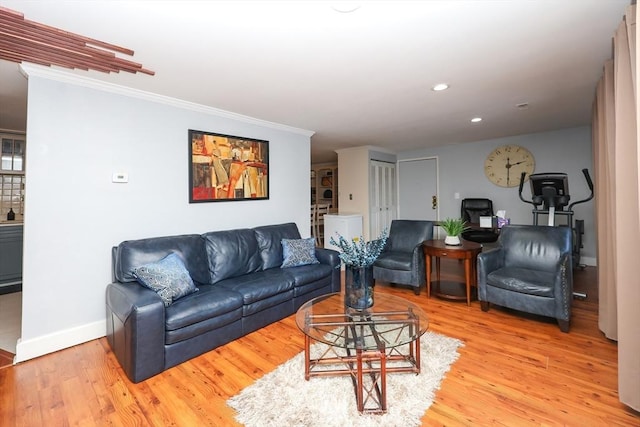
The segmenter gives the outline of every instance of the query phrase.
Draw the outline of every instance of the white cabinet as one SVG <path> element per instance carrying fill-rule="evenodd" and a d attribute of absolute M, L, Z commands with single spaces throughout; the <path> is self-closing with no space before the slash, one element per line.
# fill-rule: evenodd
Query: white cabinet
<path fill-rule="evenodd" d="M 23 236 L 23 225 L 19 224 L 13 225 L 5 224 L 0 226 L 0 287 L 18 284 L 21 283 L 22 277 Z"/>
<path fill-rule="evenodd" d="M 328 214 L 324 216 L 324 247 L 329 249 L 338 250 L 338 247 L 329 243 L 331 236 L 337 241 L 338 239 L 338 234 L 344 237 L 348 241 L 362 236 L 363 227 L 362 226 L 363 220 L 362 215 L 354 214 L 346 214 L 340 215 Z"/>

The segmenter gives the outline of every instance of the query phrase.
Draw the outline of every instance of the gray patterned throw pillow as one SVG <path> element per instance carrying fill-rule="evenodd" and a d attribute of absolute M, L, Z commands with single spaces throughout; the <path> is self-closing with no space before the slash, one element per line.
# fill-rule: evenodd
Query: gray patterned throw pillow
<path fill-rule="evenodd" d="M 177 254 L 171 253 L 161 260 L 156 262 L 135 268 L 132 272 L 140 284 L 156 292 L 160 296 L 164 303 L 165 307 L 167 307 L 180 298 L 199 290 L 194 284 L 183 262 Z"/>
<path fill-rule="evenodd" d="M 283 257 L 284 259 L 281 268 L 292 267 L 313 264 L 319 264 L 319 262 L 315 255 L 315 238 L 308 238 L 306 239 L 282 239 L 281 241 L 283 249 Z"/>

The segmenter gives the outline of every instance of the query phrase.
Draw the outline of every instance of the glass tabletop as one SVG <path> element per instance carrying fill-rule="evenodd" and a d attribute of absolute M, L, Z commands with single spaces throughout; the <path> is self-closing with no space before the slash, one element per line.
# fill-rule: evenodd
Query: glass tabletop
<path fill-rule="evenodd" d="M 314 298 L 300 307 L 296 314 L 296 323 L 300 330 L 312 339 L 330 345 L 350 349 L 357 349 L 368 350 L 401 346 L 412 342 L 426 332 L 428 325 L 428 318 L 424 310 L 415 304 L 400 297 L 379 293 L 374 294 L 374 304 L 371 308 L 364 310 L 357 310 L 347 307 L 344 302 L 344 293 L 333 293 Z"/>

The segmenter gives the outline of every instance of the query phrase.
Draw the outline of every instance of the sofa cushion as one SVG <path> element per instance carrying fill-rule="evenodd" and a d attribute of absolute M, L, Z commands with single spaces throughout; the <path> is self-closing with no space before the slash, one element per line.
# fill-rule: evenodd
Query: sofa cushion
<path fill-rule="evenodd" d="M 206 233 L 202 235 L 205 241 L 206 250 L 210 275 L 210 283 L 213 284 L 225 279 L 240 276 L 258 271 L 262 269 L 262 260 L 254 231 L 249 229 L 240 229 L 236 230 L 220 231 Z"/>
<path fill-rule="evenodd" d="M 113 249 L 113 257 L 114 275 L 116 280 L 123 283 L 137 281 L 132 272 L 134 268 L 157 261 L 172 253 L 178 254 L 189 272 L 190 277 L 198 284 L 208 283 L 210 279 L 209 274 L 204 241 L 199 234 L 168 236 L 125 241 Z"/>
<path fill-rule="evenodd" d="M 312 264 L 303 266 L 288 268 L 283 271 L 294 281 L 294 287 L 304 286 L 305 285 L 322 279 L 326 277 L 331 278 L 333 267 L 325 264 Z"/>
<path fill-rule="evenodd" d="M 526 294 L 547 297 L 553 297 L 553 286 L 555 282 L 555 278 L 554 274 L 549 272 L 512 267 L 504 267 L 489 273 L 486 280 L 488 285 L 508 290 Z"/>
<path fill-rule="evenodd" d="M 133 274 L 142 285 L 156 292 L 162 298 L 165 307 L 170 306 L 174 301 L 199 290 L 194 284 L 180 257 L 176 253 L 172 253 L 158 261 L 134 268 Z"/>
<path fill-rule="evenodd" d="M 278 269 L 272 269 L 227 279 L 216 284 L 216 286 L 220 286 L 238 293 L 242 296 L 243 305 L 248 305 L 288 291 L 292 290 L 294 285 L 294 280 L 291 276 L 284 273 L 284 270 Z"/>
<path fill-rule="evenodd" d="M 332 278 L 332 274 L 335 268 L 325 264 L 314 264 L 289 268 L 283 270 L 294 279 L 294 297 L 298 297 L 330 285 Z"/>
<path fill-rule="evenodd" d="M 295 267 L 312 264 L 319 264 L 319 262 L 315 255 L 315 238 L 308 238 L 306 239 L 282 239 L 283 257 L 281 268 Z"/>
<path fill-rule="evenodd" d="M 238 293 L 216 285 L 203 285 L 199 292 L 181 300 L 167 309 L 165 320 L 167 330 L 175 330 L 233 311 L 243 306 L 242 296 Z"/>
<path fill-rule="evenodd" d="M 283 263 L 283 251 L 281 243 L 282 239 L 300 239 L 300 233 L 295 223 L 286 223 L 283 224 L 264 226 L 254 228 L 254 230 L 259 247 L 263 265 L 263 269 L 267 270 L 271 268 L 278 267 Z"/>
<path fill-rule="evenodd" d="M 165 344 L 170 344 L 184 340 L 224 326 L 242 318 L 242 295 L 216 285 L 203 285 L 198 292 L 183 298 L 166 309 L 165 324 Z"/>

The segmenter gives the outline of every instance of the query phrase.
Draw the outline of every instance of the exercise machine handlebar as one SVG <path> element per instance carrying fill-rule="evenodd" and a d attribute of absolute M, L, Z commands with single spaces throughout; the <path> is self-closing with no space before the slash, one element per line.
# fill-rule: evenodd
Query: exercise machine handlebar
<path fill-rule="evenodd" d="M 569 211 L 570 209 L 571 211 L 573 206 L 579 204 L 584 203 L 590 200 L 594 197 L 594 186 L 587 168 L 583 168 L 582 171 L 588 186 L 590 190 L 590 194 L 587 198 L 571 203 L 568 207 Z"/>
<path fill-rule="evenodd" d="M 536 206 L 534 202 L 529 200 L 524 199 L 522 196 L 522 192 L 525 180 L 526 174 L 526 172 L 522 172 L 521 174 L 519 188 L 519 196 L 522 201 L 526 203 L 532 204 L 534 207 Z"/>

